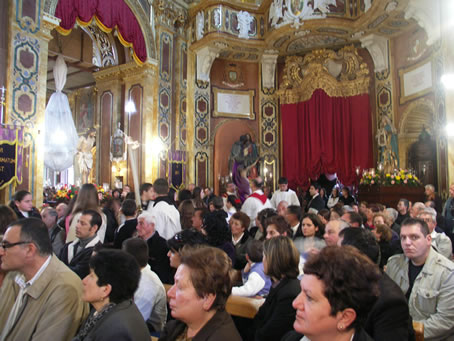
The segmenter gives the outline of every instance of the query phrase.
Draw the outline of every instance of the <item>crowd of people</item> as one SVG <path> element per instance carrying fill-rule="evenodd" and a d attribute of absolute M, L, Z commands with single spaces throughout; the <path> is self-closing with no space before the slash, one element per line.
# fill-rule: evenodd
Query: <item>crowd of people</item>
<path fill-rule="evenodd" d="M 151 335 L 163 340 L 244 340 L 263 341 L 288 340 L 390 341 L 414 340 L 412 321 L 422 322 L 426 340 L 454 340 L 454 265 L 452 258 L 454 219 L 454 184 L 450 188 L 450 196 L 444 205 L 431 185 L 426 186 L 426 202 L 412 202 L 402 197 L 395 208 L 376 203 L 357 202 L 347 187 L 333 188 L 330 194 L 313 181 L 305 198 L 288 188 L 287 178 L 280 178 L 275 193 L 265 194 L 262 178 L 250 180 L 250 193 L 240 196 L 234 184 L 227 183 L 223 194 L 217 197 L 210 188 L 202 188 L 191 184 L 177 192 L 170 189 L 166 178 L 142 184 L 137 199 L 129 186 L 102 196 L 95 185 L 83 184 L 71 201 L 44 207 L 41 211 L 34 207 L 31 193 L 24 190 L 17 191 L 8 205 L 0 206 L 0 340 L 149 340 Z M 230 316 L 225 309 L 230 294 L 259 300 L 260 307 L 253 320 Z"/>

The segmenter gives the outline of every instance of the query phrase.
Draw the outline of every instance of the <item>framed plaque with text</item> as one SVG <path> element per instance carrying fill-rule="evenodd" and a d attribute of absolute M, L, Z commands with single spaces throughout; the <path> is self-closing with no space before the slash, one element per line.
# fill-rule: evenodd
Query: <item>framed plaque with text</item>
<path fill-rule="evenodd" d="M 255 90 L 229 90 L 213 87 L 214 101 L 213 117 L 227 117 L 242 118 L 251 120 L 255 120 L 254 105 Z"/>

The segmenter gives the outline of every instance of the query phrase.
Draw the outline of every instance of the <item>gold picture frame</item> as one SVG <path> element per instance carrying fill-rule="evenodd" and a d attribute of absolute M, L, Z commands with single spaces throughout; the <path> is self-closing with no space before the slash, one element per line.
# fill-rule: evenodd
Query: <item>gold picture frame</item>
<path fill-rule="evenodd" d="M 427 94 L 433 92 L 434 78 L 434 67 L 433 62 L 431 58 L 430 58 L 416 64 L 406 68 L 399 69 L 400 93 L 400 97 L 399 101 L 401 105 L 402 104 Z M 416 84 L 416 87 L 421 87 L 421 89 L 417 91 L 406 94 L 406 86 L 410 82 L 418 82 L 418 78 L 423 84 Z"/>
<path fill-rule="evenodd" d="M 213 117 L 221 117 L 240 118 L 244 119 L 255 120 L 254 104 L 255 90 L 229 90 L 213 87 L 214 103 Z M 229 104 L 225 100 L 226 99 L 230 102 L 231 106 L 228 110 Z M 219 95 L 222 98 L 219 101 Z M 240 112 L 243 111 L 244 113 Z"/>

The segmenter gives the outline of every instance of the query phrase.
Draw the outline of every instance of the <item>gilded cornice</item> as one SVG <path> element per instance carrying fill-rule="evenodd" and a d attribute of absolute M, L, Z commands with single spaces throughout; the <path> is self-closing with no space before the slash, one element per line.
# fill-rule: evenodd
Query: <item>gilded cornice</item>
<path fill-rule="evenodd" d="M 104 68 L 99 71 L 92 73 L 97 83 L 105 82 L 109 81 L 130 79 L 136 77 L 140 77 L 144 75 L 144 74 L 152 76 L 156 75 L 157 62 L 154 60 L 149 60 L 144 65 L 139 65 L 133 62 L 126 64 Z"/>
<path fill-rule="evenodd" d="M 369 71 L 366 64 L 362 62 L 362 58 L 358 54 L 356 49 L 352 46 L 347 46 L 337 52 L 331 50 L 323 49 L 315 50 L 311 53 L 303 57 L 299 56 L 291 56 L 286 58 L 282 85 L 277 92 L 282 104 L 298 103 L 310 99 L 313 93 L 317 89 L 323 89 L 330 97 L 348 97 L 368 93 L 369 85 Z"/>

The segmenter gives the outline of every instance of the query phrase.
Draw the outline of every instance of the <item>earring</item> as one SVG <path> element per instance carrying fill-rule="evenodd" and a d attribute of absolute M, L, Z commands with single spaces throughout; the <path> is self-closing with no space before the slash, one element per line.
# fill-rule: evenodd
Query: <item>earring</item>
<path fill-rule="evenodd" d="M 344 325 L 341 324 L 341 326 L 340 324 L 338 328 L 341 332 L 344 328 Z"/>

